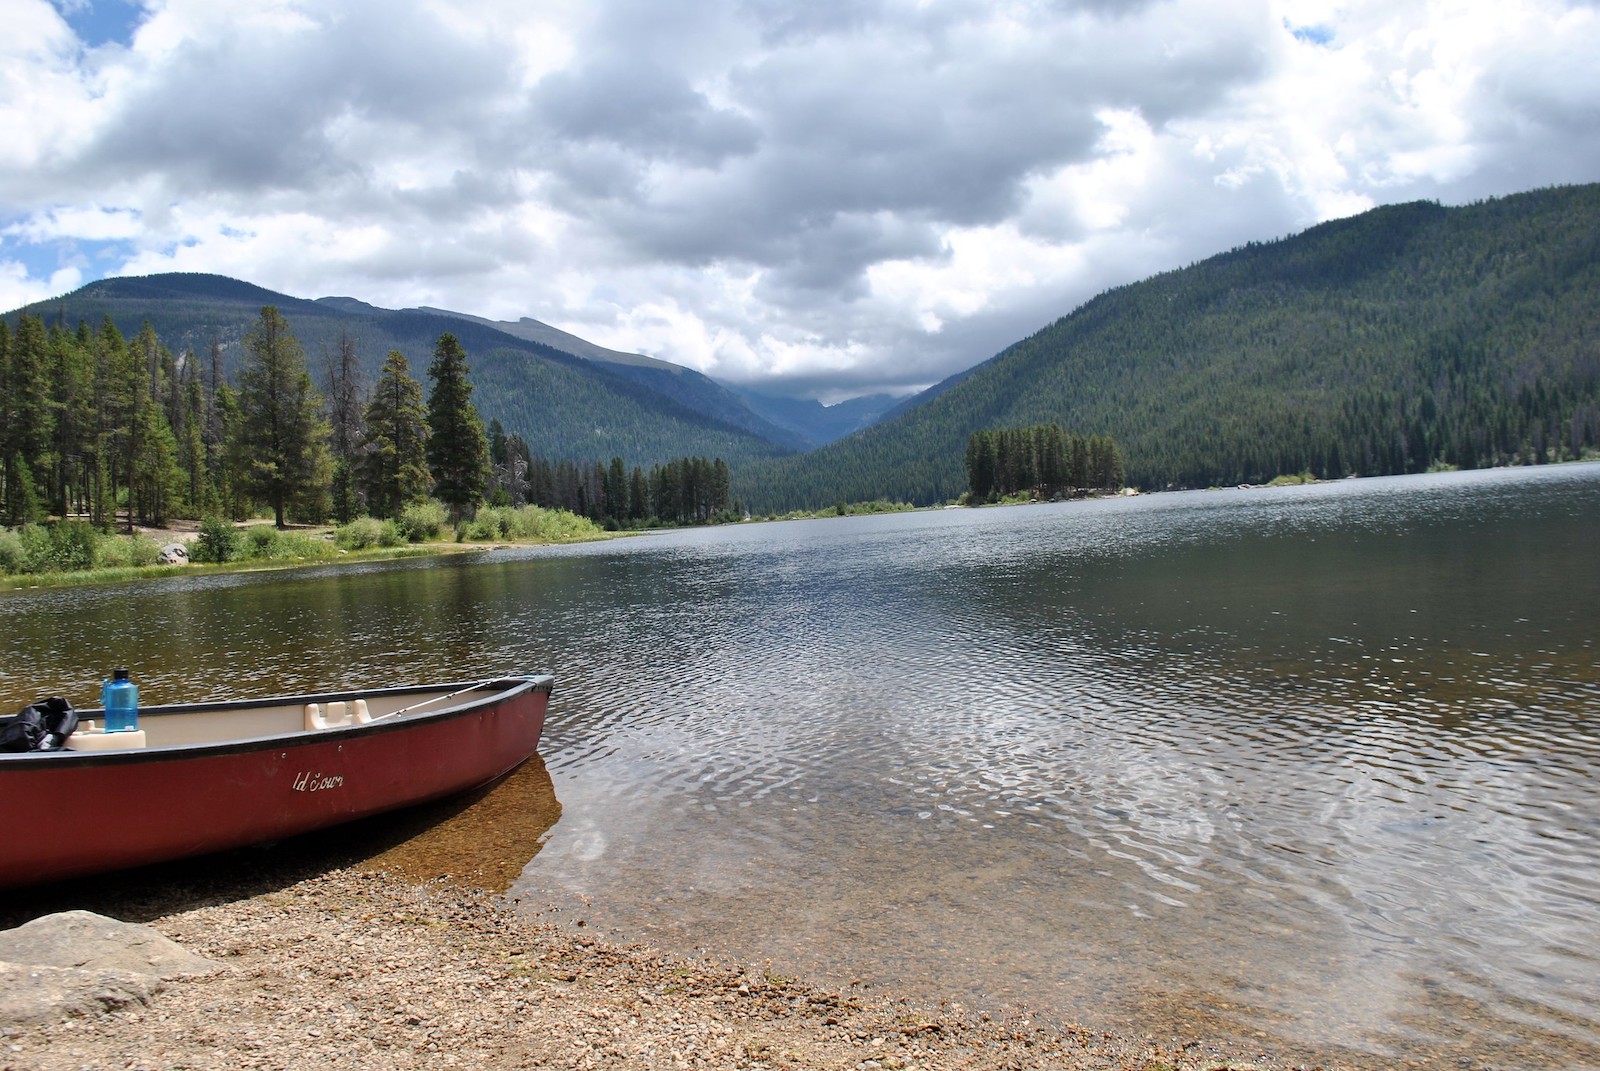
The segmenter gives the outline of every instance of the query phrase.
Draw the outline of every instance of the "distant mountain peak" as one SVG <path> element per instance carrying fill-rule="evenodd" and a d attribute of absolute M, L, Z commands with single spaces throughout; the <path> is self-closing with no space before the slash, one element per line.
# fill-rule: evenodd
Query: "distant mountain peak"
<path fill-rule="evenodd" d="M 109 277 L 86 284 L 73 294 L 66 295 L 98 296 L 140 300 L 180 300 L 186 297 L 246 301 L 264 304 L 289 304 L 306 300 L 270 290 L 255 284 L 218 274 L 174 272 L 139 276 Z"/>
<path fill-rule="evenodd" d="M 522 317 L 516 321 L 499 321 L 446 309 L 422 306 L 419 311 L 471 321 L 529 341 L 540 343 L 589 360 L 607 364 L 646 366 L 674 373 L 689 371 L 682 366 L 640 354 L 611 350 L 527 316 Z"/>

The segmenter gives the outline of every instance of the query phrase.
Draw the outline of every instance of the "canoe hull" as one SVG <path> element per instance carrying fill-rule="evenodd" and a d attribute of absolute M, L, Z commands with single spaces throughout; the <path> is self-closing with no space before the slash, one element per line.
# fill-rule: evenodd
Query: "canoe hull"
<path fill-rule="evenodd" d="M 372 722 L 221 743 L 114 751 L 8 756 L 0 764 L 0 814 L 10 815 L 9 830 L 0 847 L 0 887 L 16 887 L 277 840 L 465 791 L 501 777 L 536 750 L 552 684 L 548 676 L 527 676 L 462 687 L 467 694 Z M 141 711 L 141 723 L 195 712 L 224 703 Z M 334 694 L 261 701 L 287 705 L 338 700 L 346 696 Z M 391 696 L 391 703 L 405 700 L 406 689 L 360 693 Z M 428 691 L 436 696 L 455 686 L 436 686 Z"/>

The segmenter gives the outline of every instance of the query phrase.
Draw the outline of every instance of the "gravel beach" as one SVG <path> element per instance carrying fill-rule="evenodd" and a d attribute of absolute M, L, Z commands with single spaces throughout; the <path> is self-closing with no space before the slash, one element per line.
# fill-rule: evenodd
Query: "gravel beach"
<path fill-rule="evenodd" d="M 492 894 L 437 881 L 422 884 L 390 872 L 352 866 L 238 898 L 227 898 L 144 920 L 155 930 L 221 968 L 208 976 L 173 979 L 148 996 L 37 1026 L 4 1029 L 0 1068 L 33 1071 L 76 1069 L 401 1068 L 875 1069 L 1072 1068 L 1142 1071 L 1307 1067 L 1175 1042 L 1166 1044 L 967 1012 L 952 1006 L 932 1008 L 888 996 L 833 992 L 799 980 L 592 939 L 525 918 Z"/>

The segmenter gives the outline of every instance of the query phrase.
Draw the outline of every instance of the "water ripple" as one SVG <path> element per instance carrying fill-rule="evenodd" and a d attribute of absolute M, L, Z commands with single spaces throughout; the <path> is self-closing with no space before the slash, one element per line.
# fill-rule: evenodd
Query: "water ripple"
<path fill-rule="evenodd" d="M 694 618 L 620 638 L 612 660 L 655 667 L 582 698 L 588 711 L 550 763 L 567 771 L 567 814 L 616 790 L 582 741 L 598 731 L 629 757 L 627 776 L 682 804 L 608 862 L 626 883 L 663 868 L 649 911 L 615 910 L 654 937 L 741 944 L 717 919 L 747 902 L 763 919 L 761 944 L 826 967 L 813 935 L 851 935 L 872 917 L 875 937 L 850 959 L 903 968 L 918 945 L 956 949 L 990 997 L 1141 991 L 1177 974 L 1206 992 L 1235 988 L 1244 1024 L 1326 1042 L 1364 1036 L 1377 1051 L 1433 1046 L 1445 1013 L 1511 1046 L 1550 1035 L 1581 1056 L 1600 1017 L 1586 983 L 1600 954 L 1586 924 L 1600 903 L 1600 830 L 1590 783 L 1600 768 L 1594 622 L 1572 610 L 1585 601 L 1552 580 L 1552 601 L 1499 582 L 1483 551 L 1526 552 L 1504 529 L 1530 512 L 1513 486 L 1493 482 L 1487 509 L 1444 490 L 1409 503 L 1341 488 L 1270 499 L 1233 492 L 1156 504 L 1049 507 L 1009 515 L 924 515 L 882 526 L 819 523 L 795 540 L 774 529 L 674 549 L 665 566 L 674 586 L 699 593 Z M 607 875 L 562 864 L 558 837 L 535 878 L 616 897 Z M 669 889 L 678 853 L 693 854 L 692 901 Z M 1114 966 L 1060 965 L 1063 939 Z M 1196 972 L 1206 958 L 1252 963 L 1247 975 Z M 647 620 L 655 596 L 642 590 L 618 620 Z"/>
<path fill-rule="evenodd" d="M 160 651 L 139 672 L 152 699 L 181 690 L 185 698 L 553 668 L 559 677 L 542 751 L 563 812 L 516 889 L 527 901 L 578 901 L 592 926 L 690 951 L 706 948 L 830 977 L 882 979 L 980 1003 L 1016 1002 L 1095 1025 L 1351 1045 L 1424 1063 L 1600 1067 L 1600 795 L 1600 579 L 1592 539 L 1600 524 L 1600 466 L 1446 476 L 681 531 L 603 544 L 284 576 L 0 596 L 0 679 L 24 703 L 39 689 L 69 688 L 131 651 Z"/>

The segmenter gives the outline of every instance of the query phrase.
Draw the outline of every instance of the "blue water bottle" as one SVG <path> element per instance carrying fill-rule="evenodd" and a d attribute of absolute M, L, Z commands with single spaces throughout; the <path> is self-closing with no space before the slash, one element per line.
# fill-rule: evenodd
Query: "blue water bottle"
<path fill-rule="evenodd" d="M 111 680 L 104 682 L 102 692 L 102 704 L 105 710 L 105 732 L 133 731 L 137 729 L 138 688 L 130 679 L 129 672 L 126 668 L 115 668 Z"/>

